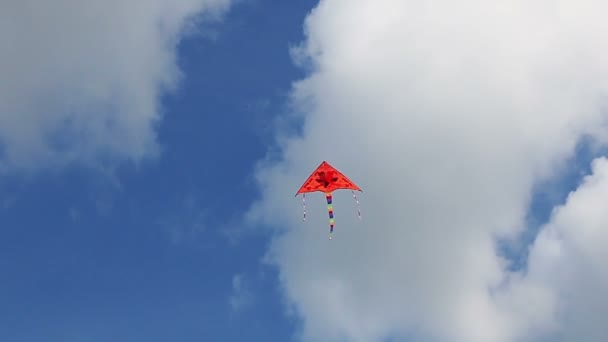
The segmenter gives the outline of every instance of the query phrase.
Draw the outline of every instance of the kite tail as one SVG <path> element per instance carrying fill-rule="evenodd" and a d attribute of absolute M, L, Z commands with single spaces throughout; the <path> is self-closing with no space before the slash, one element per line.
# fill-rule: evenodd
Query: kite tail
<path fill-rule="evenodd" d="M 355 192 L 351 190 L 352 194 L 353 197 L 357 205 L 358 216 L 359 220 L 361 220 L 361 216 L 360 205 L 359 201 L 356 196 Z"/>
<path fill-rule="evenodd" d="M 305 193 L 302 194 L 303 208 L 303 221 L 306 221 L 306 208 Z"/>
<path fill-rule="evenodd" d="M 333 233 L 334 227 L 334 215 L 332 201 L 332 196 L 331 192 L 329 192 L 325 194 L 326 196 L 329 219 L 330 232 L 329 239 L 331 239 L 331 234 Z"/>

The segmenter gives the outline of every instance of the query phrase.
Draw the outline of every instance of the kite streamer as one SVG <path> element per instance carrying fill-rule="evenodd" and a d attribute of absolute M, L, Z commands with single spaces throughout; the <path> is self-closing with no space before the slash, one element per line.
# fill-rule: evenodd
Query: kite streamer
<path fill-rule="evenodd" d="M 329 239 L 331 239 L 331 234 L 333 233 L 335 221 L 334 218 L 333 206 L 332 201 L 332 196 L 331 192 L 325 194 L 327 203 L 327 207 L 329 218 L 330 234 Z"/>
<path fill-rule="evenodd" d="M 358 215 L 359 220 L 361 220 L 361 216 L 360 205 L 359 200 L 358 200 L 356 195 L 354 191 L 350 191 L 352 192 L 352 195 L 357 205 L 357 209 Z"/>
<path fill-rule="evenodd" d="M 305 195 L 304 193 L 302 197 L 303 205 L 303 221 L 306 221 L 306 206 Z"/>

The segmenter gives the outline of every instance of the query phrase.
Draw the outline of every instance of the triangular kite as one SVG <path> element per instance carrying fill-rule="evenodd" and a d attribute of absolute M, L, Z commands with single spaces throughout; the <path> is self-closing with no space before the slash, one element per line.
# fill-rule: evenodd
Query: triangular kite
<path fill-rule="evenodd" d="M 329 239 L 331 239 L 331 234 L 333 231 L 335 222 L 332 201 L 332 191 L 339 189 L 351 189 L 353 197 L 359 207 L 359 202 L 354 192 L 355 191 L 362 191 L 358 186 L 339 171 L 324 160 L 308 178 L 300 188 L 296 194 L 303 194 L 304 220 L 306 219 L 306 212 L 305 193 L 312 192 L 324 192 L 326 198 L 329 217 L 330 233 Z M 361 219 L 360 209 L 358 212 L 359 219 Z"/>
<path fill-rule="evenodd" d="M 331 192 L 338 189 L 349 189 L 359 191 L 362 190 L 343 174 L 324 160 L 315 171 L 311 174 L 295 195 L 302 193 L 319 191 L 324 193 Z"/>

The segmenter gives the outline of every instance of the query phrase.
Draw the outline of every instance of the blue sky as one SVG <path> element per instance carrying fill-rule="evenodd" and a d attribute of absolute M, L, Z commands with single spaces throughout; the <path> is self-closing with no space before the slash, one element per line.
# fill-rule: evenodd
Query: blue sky
<path fill-rule="evenodd" d="M 80 2 L 61 0 L 51 3 L 22 2 L 0 6 L 0 76 L 0 341 L 20 342 L 249 341 L 539 341 L 606 340 L 608 331 L 600 319 L 608 314 L 608 210 L 608 163 L 604 157 L 608 140 L 606 101 L 608 97 L 608 48 L 596 42 L 608 41 L 607 6 L 594 0 L 538 6 L 522 1 L 502 8 L 482 0 L 447 1 L 339 0 L 307 1 L 249 0 L 154 0 L 143 3 L 116 0 Z M 334 192 L 335 232 L 330 243 L 323 195 L 307 195 L 307 221 L 302 223 L 301 201 L 292 195 L 321 160 L 327 160 L 365 190 L 359 197 L 364 220 L 359 221 L 350 192 Z"/>
<path fill-rule="evenodd" d="M 292 64 L 288 48 L 302 40 L 302 21 L 315 2 L 256 1 L 234 5 L 221 22 L 210 24 L 214 37 L 200 33 L 191 35 L 180 43 L 177 55 L 183 78 L 177 90 L 163 97 L 162 104 L 164 115 L 158 127 L 158 139 L 163 150 L 159 159 L 136 166 L 122 165 L 103 171 L 72 164 L 59 172 L 42 171 L 30 177 L 15 172 L 2 178 L 0 199 L 3 204 L 0 214 L 0 272 L 3 276 L 0 287 L 0 341 L 154 341 L 287 340 L 294 330 L 292 319 L 285 316 L 277 289 L 276 273 L 273 269 L 260 263 L 268 241 L 265 232 L 240 232 L 236 226 L 257 192 L 251 176 L 256 161 L 263 157 L 269 144 L 273 118 L 284 110 L 291 82 L 303 73 Z M 237 275 L 242 278 L 243 293 L 233 293 L 233 278 Z M 234 311 L 230 302 L 232 295 L 243 296 L 244 304 Z"/>

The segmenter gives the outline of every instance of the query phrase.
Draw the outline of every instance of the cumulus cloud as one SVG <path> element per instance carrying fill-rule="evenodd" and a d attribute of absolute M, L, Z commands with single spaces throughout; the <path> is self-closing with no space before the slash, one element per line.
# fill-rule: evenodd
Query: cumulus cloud
<path fill-rule="evenodd" d="M 278 228 L 266 258 L 278 267 L 285 297 L 303 320 L 302 340 L 378 341 L 388 337 L 408 337 L 428 341 L 511 341 L 538 338 L 561 332 L 561 291 L 552 291 L 554 286 L 531 275 L 547 271 L 512 272 L 496 247 L 496 239 L 515 239 L 526 227 L 525 219 L 534 185 L 558 174 L 583 136 L 601 145 L 606 138 L 604 106 L 608 88 L 608 23 L 602 16 L 608 5 L 600 1 L 512 1 L 503 4 L 478 0 L 449 1 L 351 0 L 323 0 L 305 22 L 306 39 L 295 55 L 311 69 L 310 76 L 294 85 L 293 102 L 303 126 L 299 136 L 279 136 L 280 154 L 262 162 L 257 174 L 263 197 L 250 209 L 251 220 Z M 316 200 L 322 204 L 308 209 L 308 222 L 303 225 L 292 193 L 322 159 L 328 160 L 363 188 L 364 222 L 358 223 L 350 194 L 334 194 L 336 229 L 331 243 L 326 239 L 327 225 L 321 194 Z M 585 305 L 577 306 L 581 322 L 592 322 L 594 311 Z M 592 287 L 597 292 L 608 293 L 605 283 Z M 601 266 L 602 261 L 587 265 L 592 271 Z M 551 245 L 534 253 L 551 253 Z M 316 206 L 314 196 L 309 197 L 308 206 Z M 579 288 L 575 280 L 571 279 L 572 288 Z M 570 239 L 580 232 L 573 228 Z"/>
<path fill-rule="evenodd" d="M 3 3 L 0 7 L 0 76 L 0 168 L 4 170 L 16 169 L 35 169 L 40 167 L 63 165 L 68 162 L 105 163 L 126 160 L 137 161 L 157 153 L 155 128 L 160 119 L 159 96 L 162 92 L 174 88 L 180 75 L 176 63 L 176 47 L 188 24 L 198 18 L 217 18 L 228 6 L 230 0 L 124 1 L 83 1 L 65 0 L 48 2 L 26 0 Z"/>
<path fill-rule="evenodd" d="M 551 219 L 539 235 L 531 250 L 529 271 L 528 276 L 524 281 L 524 286 L 533 285 L 544 290 L 547 295 L 553 298 L 555 310 L 554 323 L 557 327 L 557 332 L 564 341 L 580 340 L 589 341 L 600 341 L 608 338 L 608 329 L 602 319 L 608 314 L 608 269 L 606 264 L 608 257 L 606 246 L 608 242 L 608 211 L 605 206 L 608 201 L 608 160 L 602 158 L 594 161 L 592 175 L 586 177 L 582 185 L 574 192 L 570 194 L 565 204 L 555 209 Z"/>

